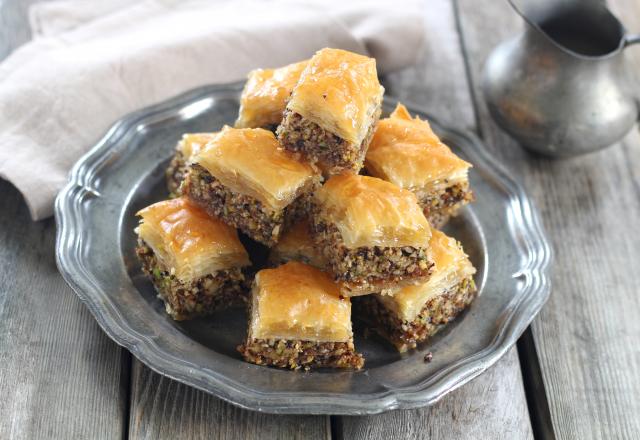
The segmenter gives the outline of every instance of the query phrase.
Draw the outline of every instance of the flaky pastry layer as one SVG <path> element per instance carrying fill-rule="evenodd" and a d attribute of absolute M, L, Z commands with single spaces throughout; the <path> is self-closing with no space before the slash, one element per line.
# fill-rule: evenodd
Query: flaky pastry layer
<path fill-rule="evenodd" d="M 297 262 L 290 262 L 273 269 L 265 269 L 257 272 L 252 291 L 252 313 L 250 327 L 250 338 L 267 339 L 305 340 L 323 342 L 344 342 L 352 339 L 351 318 L 351 305 L 348 298 L 342 298 L 338 288 L 329 275 L 311 266 Z"/>
<path fill-rule="evenodd" d="M 326 130 L 355 145 L 360 145 L 367 133 L 373 115 L 379 107 L 384 91 L 378 80 L 375 59 L 338 49 L 325 48 L 317 52 L 309 61 L 292 93 L 287 109 L 300 115 L 306 119 L 315 123 Z"/>
<path fill-rule="evenodd" d="M 449 237 L 439 230 L 433 229 L 430 244 L 434 265 L 433 271 L 427 282 L 405 287 L 396 292 L 392 296 L 386 295 L 379 298 L 387 308 L 395 312 L 400 319 L 406 321 L 413 321 L 429 300 L 448 291 L 463 280 L 471 277 L 476 271 L 459 243 L 453 238 Z"/>
<path fill-rule="evenodd" d="M 142 218 L 136 231 L 138 235 L 154 252 L 159 261 L 169 268 L 175 271 L 175 276 L 184 281 L 196 279 L 219 270 L 245 266 L 250 264 L 247 252 L 240 242 L 235 229 L 228 226 L 218 219 L 211 217 L 184 196 L 175 199 L 158 202 L 139 211 L 137 215 Z"/>
<path fill-rule="evenodd" d="M 288 100 L 304 69 L 307 65 L 308 60 L 273 69 L 258 69 L 251 72 L 241 95 L 239 117 L 235 124 L 236 128 L 266 128 L 280 123 Z"/>
<path fill-rule="evenodd" d="M 401 247 L 406 246 L 427 247 L 431 236 L 431 229 L 414 194 L 393 184 L 377 178 L 365 176 L 344 174 L 332 177 L 315 194 L 315 202 L 319 208 L 319 214 L 325 222 L 334 224 L 341 233 L 344 245 L 348 248 L 380 246 L 385 247 Z"/>
<path fill-rule="evenodd" d="M 233 191 L 253 197 L 275 211 L 283 209 L 304 191 L 305 186 L 318 179 L 318 174 L 312 166 L 292 158 L 281 149 L 273 133 L 263 129 L 237 129 L 225 126 L 216 138 L 208 143 L 205 148 L 192 158 L 192 162 L 196 163 L 205 169 L 225 186 Z"/>
<path fill-rule="evenodd" d="M 370 175 L 381 178 L 404 188 L 429 192 L 467 180 L 468 170 L 471 165 L 454 154 L 439 138 L 432 130 L 428 122 L 417 118 L 412 118 L 407 109 L 401 103 L 396 108 L 389 118 L 383 119 L 378 122 L 374 136 L 371 142 L 366 156 L 365 165 L 367 170 Z"/>

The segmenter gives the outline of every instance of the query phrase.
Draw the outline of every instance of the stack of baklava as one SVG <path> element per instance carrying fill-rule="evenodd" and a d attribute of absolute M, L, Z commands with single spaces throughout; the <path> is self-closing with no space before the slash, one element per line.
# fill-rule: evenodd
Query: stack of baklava
<path fill-rule="evenodd" d="M 365 318 L 368 324 L 402 351 L 414 348 L 465 309 L 477 295 L 473 277 L 475 270 L 458 242 L 437 230 L 465 204 L 473 199 L 467 176 L 471 165 L 457 157 L 432 131 L 428 122 L 412 117 L 400 103 L 389 118 L 379 120 L 384 89 L 378 82 L 375 60 L 343 50 L 322 49 L 310 59 L 286 67 L 252 72 L 242 93 L 240 113 L 234 128 L 225 125 L 219 132 L 184 134 L 166 173 L 171 198 L 140 210 L 137 254 L 173 319 L 180 320 L 207 315 L 222 308 L 246 304 L 249 310 L 248 337 L 239 349 L 245 360 L 256 364 L 295 369 L 317 367 L 361 368 L 365 362 L 353 343 L 351 297 L 355 297 L 353 312 Z M 238 230 L 250 239 L 270 248 L 268 268 L 251 267 L 250 257 L 238 238 Z"/>

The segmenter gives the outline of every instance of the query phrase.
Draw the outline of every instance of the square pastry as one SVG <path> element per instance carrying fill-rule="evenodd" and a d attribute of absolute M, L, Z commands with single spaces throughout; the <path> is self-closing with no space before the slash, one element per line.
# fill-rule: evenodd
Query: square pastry
<path fill-rule="evenodd" d="M 384 89 L 379 83 L 374 59 L 343 50 L 333 49 L 321 49 L 309 61 L 292 93 L 286 108 L 282 122 L 277 131 L 278 138 L 285 149 L 302 154 L 310 162 L 317 163 L 328 174 L 335 174 L 346 171 L 356 173 L 361 169 L 367 149 L 380 114 Z"/>
<path fill-rule="evenodd" d="M 167 187 L 171 197 L 179 196 L 179 188 L 188 170 L 189 159 L 195 154 L 199 152 L 208 142 L 214 138 L 217 133 L 189 133 L 183 135 L 181 139 L 177 144 L 175 153 L 166 171 Z"/>
<path fill-rule="evenodd" d="M 380 120 L 366 156 L 365 166 L 368 174 L 386 180 L 415 193 L 424 211 L 432 226 L 439 228 L 443 226 L 451 216 L 456 214 L 462 206 L 473 200 L 473 194 L 469 188 L 468 171 L 472 165 L 456 156 L 438 137 L 432 130 L 428 122 L 412 117 L 403 105 L 399 104 L 389 118 Z"/>
<path fill-rule="evenodd" d="M 405 287 L 392 296 L 375 294 L 359 298 L 354 303 L 355 312 L 371 323 L 376 331 L 395 345 L 400 352 L 416 347 L 417 343 L 424 341 L 433 335 L 443 326 L 452 320 L 471 304 L 477 293 L 473 277 L 476 271 L 458 242 L 434 228 L 430 242 L 435 264 L 433 272 L 428 281 L 424 283 Z"/>
<path fill-rule="evenodd" d="M 331 177 L 315 194 L 310 205 L 309 219 L 313 238 L 345 296 L 353 296 L 378 292 L 389 293 L 405 285 L 418 283 L 429 278 L 433 264 L 429 247 L 431 228 L 420 207 L 414 194 L 388 182 L 372 177 L 348 174 Z"/>
<path fill-rule="evenodd" d="M 142 264 L 143 272 L 150 278 L 159 294 L 165 303 L 167 312 L 174 320 L 183 320 L 209 314 L 213 311 L 236 305 L 246 305 L 246 295 L 242 268 L 250 264 L 248 255 L 238 238 L 236 230 L 217 219 L 213 218 L 185 197 L 158 202 L 141 210 L 136 214 L 142 218 L 136 230 L 139 239 L 136 253 Z"/>
<path fill-rule="evenodd" d="M 290 261 L 295 261 L 302 262 L 323 270 L 327 270 L 327 264 L 322 254 L 311 237 L 308 220 L 299 221 L 283 234 L 278 243 L 270 249 L 268 261 L 271 266 L 277 266 Z"/>
<path fill-rule="evenodd" d="M 236 128 L 264 128 L 274 131 L 281 122 L 286 105 L 292 92 L 308 62 L 306 60 L 275 69 L 258 69 L 250 72 L 241 96 L 239 116 L 235 124 Z"/>
<path fill-rule="evenodd" d="M 197 154 L 192 157 L 190 168 L 182 187 L 182 192 L 202 207 L 210 214 L 239 229 L 251 238 L 268 246 L 274 246 L 284 229 L 305 212 L 310 193 L 320 184 L 321 177 L 314 167 L 291 158 L 279 145 L 273 133 L 263 129 L 239 129 L 224 127 L 222 131 Z"/>
<path fill-rule="evenodd" d="M 273 269 L 265 269 L 258 272 L 253 283 L 247 342 L 238 348 L 246 361 L 257 364 L 292 369 L 324 367 L 361 369 L 364 363 L 363 356 L 355 352 L 351 322 L 351 304 L 349 298 L 342 297 L 337 286 L 327 274 L 311 266 L 296 262 L 291 262 Z"/>

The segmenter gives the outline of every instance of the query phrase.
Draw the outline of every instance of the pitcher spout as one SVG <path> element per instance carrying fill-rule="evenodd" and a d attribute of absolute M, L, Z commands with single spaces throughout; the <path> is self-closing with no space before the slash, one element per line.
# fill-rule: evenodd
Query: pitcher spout
<path fill-rule="evenodd" d="M 532 28 L 549 41 L 558 49 L 575 57 L 585 59 L 600 59 L 615 56 L 625 47 L 636 42 L 637 36 L 629 36 L 621 22 L 610 11 L 603 2 L 578 0 L 508 0 L 512 7 L 525 21 Z"/>

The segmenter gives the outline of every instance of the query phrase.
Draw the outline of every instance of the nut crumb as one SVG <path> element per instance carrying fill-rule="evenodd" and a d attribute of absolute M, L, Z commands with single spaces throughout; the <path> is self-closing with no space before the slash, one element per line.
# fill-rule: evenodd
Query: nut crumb
<path fill-rule="evenodd" d="M 424 361 L 425 363 L 429 363 L 431 362 L 433 358 L 433 354 L 432 352 L 428 352 L 424 357 Z"/>

